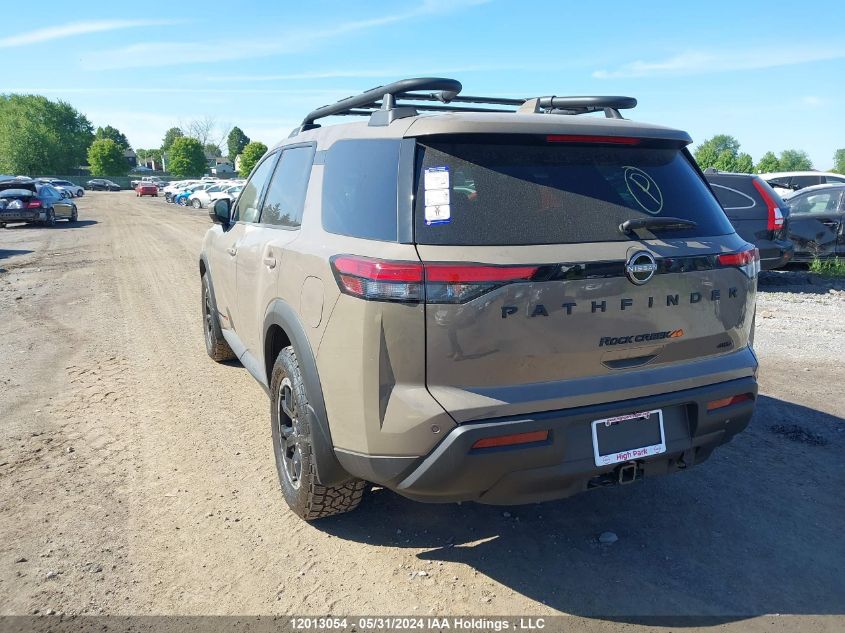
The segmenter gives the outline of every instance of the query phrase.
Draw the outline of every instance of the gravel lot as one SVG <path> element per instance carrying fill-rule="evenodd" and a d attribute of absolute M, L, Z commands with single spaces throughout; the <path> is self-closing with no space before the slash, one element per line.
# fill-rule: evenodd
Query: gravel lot
<path fill-rule="evenodd" d="M 201 332 L 197 256 L 208 215 L 124 192 L 89 194 L 78 201 L 81 222 L 49 229 L 14 226 L 0 232 L 0 554 L 0 615 L 58 612 L 66 614 L 372 614 L 577 615 L 573 623 L 621 630 L 642 616 L 666 616 L 679 627 L 694 625 L 685 615 L 718 616 L 738 630 L 769 630 L 773 613 L 801 615 L 794 628 L 834 630 L 845 613 L 845 540 L 841 539 L 845 509 L 845 395 L 845 284 L 807 283 L 808 273 L 767 273 L 761 278 L 756 335 L 762 396 L 750 428 L 703 465 L 680 475 L 599 491 L 559 502 L 505 509 L 472 504 L 424 506 L 379 489 L 354 514 L 308 526 L 285 509 L 273 466 L 267 399 L 259 387 L 238 364 L 216 365 L 205 356 Z M 618 536 L 610 545 L 598 540 L 605 531 Z"/>

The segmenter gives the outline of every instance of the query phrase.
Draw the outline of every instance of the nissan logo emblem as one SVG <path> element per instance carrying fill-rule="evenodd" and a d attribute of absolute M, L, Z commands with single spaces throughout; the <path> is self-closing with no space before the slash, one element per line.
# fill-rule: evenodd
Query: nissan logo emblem
<path fill-rule="evenodd" d="M 629 259 L 625 267 L 626 274 L 629 280 L 636 285 L 642 285 L 648 282 L 654 275 L 657 269 L 657 265 L 653 256 L 649 253 L 645 251 L 640 251 L 633 254 Z"/>

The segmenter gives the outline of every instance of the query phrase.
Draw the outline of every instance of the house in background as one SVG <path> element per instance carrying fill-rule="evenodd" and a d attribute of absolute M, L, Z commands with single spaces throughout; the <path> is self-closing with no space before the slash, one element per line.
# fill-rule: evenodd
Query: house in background
<path fill-rule="evenodd" d="M 235 174 L 235 169 L 231 162 L 227 158 L 221 157 L 208 158 L 208 164 L 211 175 L 221 177 L 228 177 Z"/>
<path fill-rule="evenodd" d="M 130 148 L 125 150 L 123 154 L 128 163 L 130 167 L 130 170 L 135 168 L 137 165 L 137 157 L 135 152 Z"/>

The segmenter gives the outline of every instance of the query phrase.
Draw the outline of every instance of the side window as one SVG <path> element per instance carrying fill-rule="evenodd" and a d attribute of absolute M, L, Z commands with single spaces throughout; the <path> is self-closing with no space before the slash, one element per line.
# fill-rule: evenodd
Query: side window
<path fill-rule="evenodd" d="M 822 180 L 820 176 L 796 176 L 791 179 L 791 183 L 793 187 L 798 189 L 819 184 L 821 184 Z"/>
<path fill-rule="evenodd" d="M 313 146 L 304 146 L 284 150 L 271 180 L 262 206 L 261 219 L 262 223 L 293 228 L 298 228 L 301 224 L 306 193 L 310 175 L 315 150 Z"/>
<path fill-rule="evenodd" d="M 826 183 L 831 184 L 845 184 L 845 176 L 827 175 L 826 174 L 825 179 Z"/>
<path fill-rule="evenodd" d="M 725 210 L 740 209 L 749 209 L 754 207 L 755 201 L 750 197 L 732 188 L 725 186 L 711 183 L 712 188 L 721 205 Z"/>
<path fill-rule="evenodd" d="M 840 195 L 838 191 L 836 192 L 830 192 L 816 193 L 803 196 L 794 202 L 790 207 L 790 211 L 798 214 L 813 213 L 827 213 L 836 212 Z"/>
<path fill-rule="evenodd" d="M 323 182 L 322 223 L 325 230 L 332 233 L 384 241 L 397 241 L 397 207 L 398 171 L 400 140 L 340 140 L 333 144 L 326 154 Z"/>
<path fill-rule="evenodd" d="M 260 211 L 258 207 L 260 199 L 277 158 L 279 154 L 272 154 L 265 159 L 255 170 L 247 183 L 246 183 L 238 200 L 233 215 L 233 221 L 250 222 L 258 222 L 259 212 Z"/>

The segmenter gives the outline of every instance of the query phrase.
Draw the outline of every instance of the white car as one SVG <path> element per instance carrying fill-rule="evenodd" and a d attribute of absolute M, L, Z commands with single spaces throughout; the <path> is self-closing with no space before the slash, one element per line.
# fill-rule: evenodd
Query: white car
<path fill-rule="evenodd" d="M 845 175 L 825 172 L 811 171 L 795 171 L 791 172 L 777 172 L 760 174 L 760 177 L 764 180 L 785 200 L 795 194 L 799 190 L 811 186 L 822 184 L 845 184 Z"/>
<path fill-rule="evenodd" d="M 50 178 L 39 179 L 39 180 L 57 189 L 63 196 L 68 198 L 81 197 L 84 195 L 84 188 L 81 186 L 66 180 Z"/>
<path fill-rule="evenodd" d="M 193 208 L 198 209 L 206 207 L 214 200 L 223 195 L 226 190 L 232 187 L 231 183 L 226 182 L 224 183 L 216 183 L 212 184 L 206 188 L 198 188 L 189 196 L 188 201 Z"/>
<path fill-rule="evenodd" d="M 201 182 L 197 180 L 183 180 L 181 181 L 176 181 L 171 183 L 162 190 L 163 193 L 167 202 L 171 201 L 172 197 L 190 187 Z"/>

